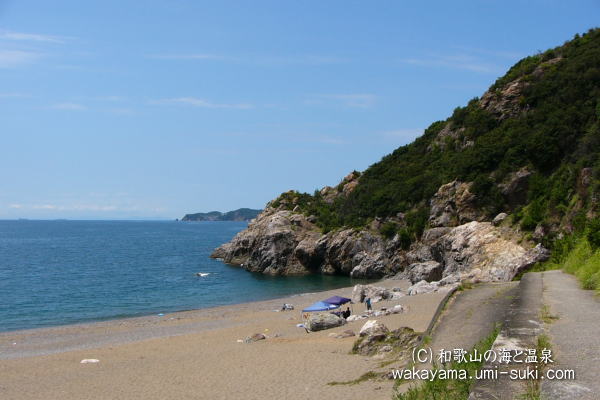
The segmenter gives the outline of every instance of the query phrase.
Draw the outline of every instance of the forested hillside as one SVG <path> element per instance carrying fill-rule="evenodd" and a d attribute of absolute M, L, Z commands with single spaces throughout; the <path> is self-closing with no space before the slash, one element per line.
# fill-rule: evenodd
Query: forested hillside
<path fill-rule="evenodd" d="M 430 212 L 430 200 L 442 185 L 455 180 L 468 183 L 477 205 L 487 220 L 502 211 L 511 213 L 515 224 L 525 231 L 543 230 L 544 241 L 551 241 L 562 233 L 582 230 L 588 220 L 596 215 L 600 193 L 600 56 L 600 29 L 594 29 L 583 35 L 577 35 L 563 45 L 523 59 L 497 80 L 481 98 L 474 98 L 466 106 L 457 108 L 447 120 L 434 122 L 413 143 L 400 147 L 361 173 L 355 172 L 347 177 L 335 188 L 327 187 L 311 195 L 290 190 L 269 204 L 274 207 L 283 207 L 310 216 L 324 232 L 343 227 L 365 227 L 376 218 L 386 221 L 380 229 L 383 235 L 390 237 L 397 233 L 408 243 L 418 239 L 427 225 Z M 510 187 L 521 178 L 517 191 Z"/>

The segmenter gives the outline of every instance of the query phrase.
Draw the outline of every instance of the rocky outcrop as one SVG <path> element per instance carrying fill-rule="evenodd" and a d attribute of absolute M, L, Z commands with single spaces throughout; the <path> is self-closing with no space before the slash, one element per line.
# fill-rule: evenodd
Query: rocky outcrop
<path fill-rule="evenodd" d="M 532 173 L 526 166 L 517 171 L 510 174 L 506 180 L 499 185 L 502 194 L 510 206 L 513 207 L 525 203 L 529 185 L 529 179 Z"/>
<path fill-rule="evenodd" d="M 430 282 L 433 281 L 438 281 L 442 279 L 443 265 L 436 261 L 425 261 L 427 262 L 416 263 L 412 264 L 407 268 L 406 277 L 412 284 L 422 281 Z"/>
<path fill-rule="evenodd" d="M 527 109 L 526 105 L 521 103 L 521 97 L 523 90 L 529 86 L 529 83 L 520 78 L 509 83 L 502 88 L 494 91 L 487 91 L 481 98 L 479 102 L 480 107 L 494 114 L 498 119 L 502 120 L 508 118 L 517 116 Z"/>
<path fill-rule="evenodd" d="M 454 276 L 475 281 L 510 281 L 520 272 L 531 266 L 536 262 L 543 261 L 549 257 L 549 252 L 540 245 L 532 249 L 527 249 L 521 245 L 503 236 L 502 231 L 487 222 L 478 222 L 474 221 L 454 228 L 444 235 L 429 243 L 422 242 L 415 246 L 408 257 L 420 262 L 435 261 L 443 266 L 442 278 Z"/>
<path fill-rule="evenodd" d="M 381 236 L 366 230 L 348 229 L 322 234 L 310 219 L 302 214 L 269 207 L 248 225 L 247 229 L 239 233 L 229 242 L 219 247 L 212 253 L 211 257 L 221 259 L 227 263 L 241 266 L 250 271 L 274 275 L 306 274 L 311 272 L 348 275 L 357 278 L 378 278 L 395 272 L 401 265 L 397 260 L 402 257 L 395 251 L 399 244 L 394 241 L 387 241 Z"/>
<path fill-rule="evenodd" d="M 317 331 L 329 329 L 337 327 L 345 324 L 346 320 L 334 314 L 328 313 L 319 313 L 317 314 L 312 314 L 308 319 L 306 324 L 306 328 L 311 331 Z"/>
<path fill-rule="evenodd" d="M 289 210 L 294 203 L 293 193 L 288 192 L 276 207 L 272 204 L 229 242 L 216 249 L 211 255 L 228 263 L 241 266 L 250 271 L 274 275 L 286 275 L 316 273 L 345 275 L 357 278 L 377 278 L 393 275 L 402 270 L 401 277 L 410 279 L 412 283 L 438 281 L 442 285 L 466 279 L 474 281 L 507 281 L 536 262 L 548 257 L 547 251 L 540 247 L 528 250 L 525 245 L 517 243 L 514 238 L 504 234 L 507 229 L 501 222 L 507 216 L 500 214 L 493 223 L 483 222 L 484 214 L 475 205 L 475 197 L 470 191 L 471 183 L 453 181 L 440 187 L 435 196 L 431 199 L 430 228 L 424 232 L 419 242 L 413 243 L 408 251 L 403 250 L 398 234 L 391 239 L 386 239 L 371 227 L 360 230 L 347 228 L 323 234 L 316 225 L 313 217 Z M 509 196 L 519 196 L 526 192 L 527 179 L 531 172 L 524 168 L 511 176 L 501 188 Z M 388 298 L 386 293 L 367 293 L 363 287 L 354 301 L 362 301 L 366 295 L 375 300 Z M 397 226 L 402 226 L 404 214 L 373 221 L 372 225 L 380 226 L 391 218 Z M 358 178 L 354 175 L 346 184 L 353 182 Z"/>
<path fill-rule="evenodd" d="M 470 192 L 471 184 L 458 181 L 453 181 L 440 187 L 437 192 L 432 198 L 430 202 L 430 212 L 429 223 L 431 227 L 452 227 L 472 221 L 481 221 L 485 219 L 485 214 L 475 206 L 475 195 Z"/>

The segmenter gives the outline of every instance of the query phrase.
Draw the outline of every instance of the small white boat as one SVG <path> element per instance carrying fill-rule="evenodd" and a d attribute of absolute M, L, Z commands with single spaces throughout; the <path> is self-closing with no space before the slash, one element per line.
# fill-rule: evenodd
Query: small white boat
<path fill-rule="evenodd" d="M 196 276 L 201 277 L 205 277 L 209 275 L 209 273 L 198 272 L 197 274 L 196 272 Z"/>

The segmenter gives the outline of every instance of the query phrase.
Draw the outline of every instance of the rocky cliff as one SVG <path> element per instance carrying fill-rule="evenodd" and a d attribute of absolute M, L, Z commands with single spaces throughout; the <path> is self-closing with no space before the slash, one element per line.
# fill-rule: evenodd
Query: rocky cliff
<path fill-rule="evenodd" d="M 399 235 L 387 239 L 373 228 L 383 223 L 375 221 L 370 227 L 362 229 L 343 229 L 322 233 L 311 217 L 298 212 L 289 211 L 280 203 L 277 208 L 270 205 L 243 231 L 239 233 L 229 242 L 216 249 L 211 256 L 230 264 L 238 265 L 250 271 L 274 275 L 289 275 L 315 273 L 348 275 L 357 278 L 376 278 L 401 273 L 413 282 L 445 280 L 454 282 L 465 279 L 476 281 L 507 281 L 535 263 L 548 258 L 548 251 L 538 245 L 526 241 L 510 227 L 496 226 L 489 222 L 480 222 L 483 218 L 473 205 L 474 197 L 469 191 L 470 184 L 454 181 L 442 186 L 431 200 L 429 223 L 430 228 L 423 233 L 421 240 L 414 243 L 404 250 Z"/>

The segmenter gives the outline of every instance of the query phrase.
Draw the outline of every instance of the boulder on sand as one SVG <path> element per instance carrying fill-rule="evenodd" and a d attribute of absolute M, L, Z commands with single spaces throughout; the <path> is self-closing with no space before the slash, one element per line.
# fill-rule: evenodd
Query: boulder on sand
<path fill-rule="evenodd" d="M 380 323 L 375 320 L 368 320 L 363 326 L 359 332 L 359 336 L 369 336 L 381 334 L 385 335 L 389 330 L 385 325 Z"/>
<path fill-rule="evenodd" d="M 320 313 L 318 314 L 314 314 L 309 317 L 306 324 L 306 328 L 311 331 L 318 331 L 332 328 L 340 326 L 345 324 L 346 320 L 333 314 L 327 313 Z"/>
<path fill-rule="evenodd" d="M 355 303 L 362 303 L 365 298 L 369 297 L 372 303 L 375 303 L 384 300 L 392 299 L 393 295 L 391 291 L 385 288 L 371 285 L 363 285 L 359 284 L 354 286 L 352 297 L 352 301 Z"/>

